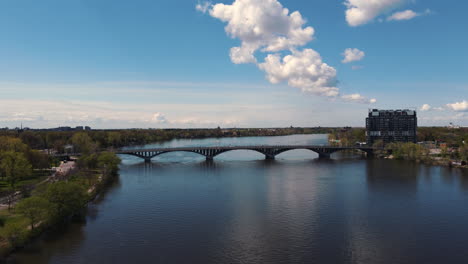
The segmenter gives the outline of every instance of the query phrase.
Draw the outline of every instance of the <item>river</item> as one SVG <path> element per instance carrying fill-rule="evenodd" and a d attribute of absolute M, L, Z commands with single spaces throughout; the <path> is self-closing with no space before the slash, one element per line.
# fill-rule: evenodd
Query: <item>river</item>
<path fill-rule="evenodd" d="M 123 156 L 119 179 L 108 190 L 89 206 L 86 220 L 49 233 L 11 256 L 8 263 L 68 263 L 247 263 L 468 263 L 468 173 L 459 169 L 423 165 L 411 162 L 388 160 L 369 160 L 354 154 L 333 154 L 331 160 L 319 160 L 316 153 L 306 150 L 295 150 L 280 154 L 275 161 L 267 161 L 260 153 L 239 150 L 221 154 L 212 162 L 206 162 L 203 157 L 193 153 L 168 153 L 155 158 L 152 163 L 146 164 L 136 157 Z M 145 147 L 162 147 L 267 144 L 326 144 L 327 135 L 294 135 L 292 136 L 208 139 L 198 140 L 175 140 L 162 144 L 149 145 Z"/>

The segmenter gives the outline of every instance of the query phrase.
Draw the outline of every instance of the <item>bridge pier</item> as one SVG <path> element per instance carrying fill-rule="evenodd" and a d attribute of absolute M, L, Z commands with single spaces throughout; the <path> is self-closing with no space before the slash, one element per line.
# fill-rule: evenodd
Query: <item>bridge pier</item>
<path fill-rule="evenodd" d="M 275 160 L 275 156 L 273 155 L 265 155 L 265 159 L 268 160 Z"/>
<path fill-rule="evenodd" d="M 332 154 L 328 153 L 319 153 L 319 159 L 330 159 L 330 155 Z"/>
<path fill-rule="evenodd" d="M 149 157 L 145 157 L 147 158 L 144 158 L 145 163 L 151 163 L 151 158 Z"/>
<path fill-rule="evenodd" d="M 370 150 L 368 151 L 366 151 L 366 157 L 369 158 L 373 158 L 374 156 L 374 152 Z"/>
<path fill-rule="evenodd" d="M 213 161 L 213 156 L 206 156 L 206 161 Z"/>

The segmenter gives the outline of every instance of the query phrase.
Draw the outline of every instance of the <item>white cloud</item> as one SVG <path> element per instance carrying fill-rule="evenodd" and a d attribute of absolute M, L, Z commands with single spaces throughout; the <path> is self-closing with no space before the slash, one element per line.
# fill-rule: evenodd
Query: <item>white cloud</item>
<path fill-rule="evenodd" d="M 345 13 L 346 15 L 346 20 L 350 26 L 358 26 L 366 24 L 370 22 L 378 16 L 383 13 L 396 7 L 406 1 L 404 0 L 347 0 L 343 3 L 346 5 L 347 9 Z"/>
<path fill-rule="evenodd" d="M 323 62 L 319 53 L 311 49 L 298 49 L 313 40 L 314 28 L 305 25 L 306 21 L 298 11 L 291 12 L 282 6 L 278 0 L 235 0 L 232 4 L 202 4 L 196 9 L 203 12 L 203 6 L 208 7 L 208 13 L 213 17 L 227 23 L 225 30 L 228 35 L 241 41 L 241 45 L 230 49 L 230 55 L 231 61 L 236 64 L 253 63 L 266 73 L 267 80 L 274 84 L 285 82 L 290 86 L 319 95 L 330 97 L 339 97 L 339 89 L 337 88 L 336 69 Z M 258 62 L 254 54 L 259 51 L 267 54 L 263 62 Z M 359 51 L 356 55 L 362 59 L 364 53 Z"/>
<path fill-rule="evenodd" d="M 211 2 L 204 2 L 200 3 L 200 1 L 196 6 L 196 10 L 202 12 L 202 13 L 206 13 L 209 9 L 211 6 Z"/>
<path fill-rule="evenodd" d="M 420 111 L 428 111 L 432 109 L 432 107 L 428 104 L 424 104 L 420 107 Z"/>
<path fill-rule="evenodd" d="M 468 101 L 464 100 L 460 102 L 456 102 L 451 104 L 447 104 L 447 107 L 452 110 L 462 112 L 468 111 Z"/>
<path fill-rule="evenodd" d="M 378 101 L 374 98 L 369 99 L 361 95 L 356 93 L 357 94 L 352 94 L 342 95 L 341 98 L 345 101 L 361 103 L 366 104 L 372 104 L 377 102 Z"/>
<path fill-rule="evenodd" d="M 418 13 L 415 12 L 411 10 L 406 10 L 404 11 L 396 12 L 387 18 L 387 21 L 391 21 L 395 20 L 399 21 L 400 20 L 409 20 L 418 16 Z"/>
<path fill-rule="evenodd" d="M 387 21 L 394 21 L 409 20 L 414 18 L 420 16 L 431 14 L 431 10 L 427 9 L 427 10 L 421 13 L 414 12 L 413 10 L 406 10 L 398 12 L 393 13 L 391 16 L 387 17 Z"/>
<path fill-rule="evenodd" d="M 237 64 L 244 63 L 255 63 L 254 53 L 260 49 L 265 52 L 275 52 L 285 50 L 304 45 L 312 40 L 314 32 L 313 27 L 303 27 L 306 22 L 298 11 L 290 13 L 288 9 L 283 7 L 277 0 L 235 0 L 231 5 L 221 4 L 221 3 L 212 5 L 200 4 L 198 10 L 203 11 L 204 7 L 208 8 L 210 15 L 215 18 L 227 23 L 225 30 L 230 37 L 240 39 L 242 44 L 238 47 L 233 47 L 230 53 L 232 62 Z"/>
<path fill-rule="evenodd" d="M 305 49 L 302 51 L 293 50 L 291 55 L 288 55 L 283 58 L 278 54 L 271 54 L 266 57 L 264 62 L 259 64 L 259 68 L 266 72 L 267 78 L 271 83 L 276 84 L 285 81 L 292 87 L 300 88 L 303 91 L 325 96 L 334 97 L 339 94 L 339 90 L 336 86 L 337 82 L 336 77 L 336 70 L 322 61 L 320 54 L 311 49 Z"/>
<path fill-rule="evenodd" d="M 365 53 L 362 51 L 356 48 L 348 48 L 341 54 L 345 57 L 344 58 L 342 61 L 342 63 L 348 63 L 361 60 L 365 57 Z"/>
<path fill-rule="evenodd" d="M 154 113 L 151 119 L 151 122 L 155 123 L 164 124 L 169 123 L 169 122 L 164 115 L 159 112 L 155 112 L 157 113 Z"/>

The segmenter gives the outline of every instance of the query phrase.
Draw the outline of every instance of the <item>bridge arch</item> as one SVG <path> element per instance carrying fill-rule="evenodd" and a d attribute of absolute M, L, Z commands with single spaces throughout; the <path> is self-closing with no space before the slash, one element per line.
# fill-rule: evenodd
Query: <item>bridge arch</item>
<path fill-rule="evenodd" d="M 171 151 L 151 152 L 131 152 L 119 153 L 117 154 L 124 155 L 128 155 L 133 156 L 144 159 L 145 161 L 149 161 L 153 158 L 159 156 L 163 154 L 177 152 L 183 152 L 194 153 L 206 157 L 206 155 L 202 153 L 195 150 L 173 150 L 175 151 Z"/>
<path fill-rule="evenodd" d="M 316 150 L 308 148 L 287 148 L 285 149 L 280 149 L 276 151 L 275 152 L 275 156 L 278 155 L 279 155 L 286 152 L 298 150 L 308 150 L 313 152 L 319 155 L 321 155 L 319 154 L 321 153 Z"/>
<path fill-rule="evenodd" d="M 219 155 L 227 152 L 238 151 L 238 150 L 245 151 L 251 151 L 259 153 L 266 156 L 267 158 L 272 155 L 268 152 L 268 151 L 260 149 L 250 148 L 238 148 L 234 149 L 227 149 L 219 150 L 211 157 L 215 157 Z"/>

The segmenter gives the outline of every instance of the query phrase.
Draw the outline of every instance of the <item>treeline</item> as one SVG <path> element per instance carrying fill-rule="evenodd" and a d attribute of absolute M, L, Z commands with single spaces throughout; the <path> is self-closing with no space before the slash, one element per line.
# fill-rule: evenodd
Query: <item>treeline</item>
<path fill-rule="evenodd" d="M 342 129 L 337 129 L 331 132 L 328 137 L 329 141 L 331 145 L 348 146 L 353 146 L 358 142 L 366 142 L 365 129 L 363 128 L 346 128 Z"/>
<path fill-rule="evenodd" d="M 417 142 L 426 141 L 436 141 L 445 143 L 451 147 L 459 147 L 468 144 L 468 128 L 456 128 L 458 129 L 443 127 L 418 127 L 417 132 Z M 349 128 L 347 129 L 336 129 L 329 133 L 329 140 L 340 140 L 340 143 L 344 146 L 349 146 L 354 144 L 357 142 L 366 142 L 365 128 Z"/>
<path fill-rule="evenodd" d="M 468 144 L 468 128 L 466 127 L 459 128 L 433 127 L 419 127 L 417 133 L 418 137 L 418 141 L 435 141 L 447 143 L 448 146 L 455 147 L 459 147 L 465 144 L 464 143 Z"/>
<path fill-rule="evenodd" d="M 21 190 L 24 193 L 28 192 L 29 188 L 40 180 L 45 177 L 43 173 L 47 174 L 49 172 L 42 170 L 50 168 L 51 161 L 47 155 L 37 150 L 32 149 L 18 138 L 0 136 L 0 198 L 5 199 L 6 197 L 9 208 L 17 191 Z"/>
<path fill-rule="evenodd" d="M 85 206 L 106 182 L 118 174 L 120 160 L 113 152 L 96 152 L 97 143 L 90 138 L 86 133 L 75 133 L 70 140 L 84 153 L 77 162 L 78 168 L 62 179 L 54 177 L 40 185 L 30 192 L 21 192 L 22 198 L 10 211 L 10 204 L 7 210 L 0 210 L 0 255 L 5 255 L 13 249 L 23 245 L 35 236 L 47 228 L 66 221 L 72 217 L 81 214 L 84 210 Z M 48 155 L 32 150 L 18 138 L 0 137 L 1 153 L 8 153 L 0 156 L 0 162 L 3 174 L 14 191 L 15 182 L 28 176 L 36 165 L 32 165 L 36 159 L 28 159 L 37 155 L 46 156 Z M 14 152 L 14 158 L 9 158 L 8 154 Z M 9 169 L 4 171 L 5 163 Z"/>
<path fill-rule="evenodd" d="M 19 138 L 23 142 L 33 149 L 54 149 L 60 152 L 64 152 L 66 145 L 74 143 L 72 139 L 76 134 L 87 134 L 95 144 L 95 147 L 100 149 L 115 148 L 134 145 L 141 145 L 151 143 L 162 142 L 174 139 L 193 139 L 200 138 L 233 137 L 264 136 L 277 136 L 297 134 L 325 134 L 333 132 L 336 128 L 324 128 L 320 127 L 312 128 L 292 128 L 276 128 L 272 129 L 254 128 L 224 129 L 219 128 L 215 129 L 135 129 L 113 130 L 70 131 L 52 131 L 30 130 L 23 131 L 7 130 L 1 130 L 0 135 Z"/>
<path fill-rule="evenodd" d="M 418 138 L 418 142 L 425 141 L 437 142 L 442 143 L 446 143 L 444 147 L 441 148 L 441 152 L 438 156 L 442 158 L 455 160 L 468 161 L 468 128 L 459 128 L 433 127 L 419 127 L 417 132 Z M 384 145 L 382 141 L 379 140 L 374 143 L 373 147 L 385 147 L 384 153 L 391 151 L 392 155 L 395 159 L 418 160 L 429 160 L 429 150 L 419 144 L 411 143 L 405 143 L 397 142 Z M 356 142 L 366 142 L 365 129 L 363 128 L 349 128 L 347 129 L 336 130 L 329 134 L 329 140 L 332 145 L 349 146 L 356 144 Z M 453 151 L 448 151 L 450 149 Z"/>
<path fill-rule="evenodd" d="M 3 240 L 1 251 L 4 254 L 15 248 L 23 245 L 28 242 L 31 238 L 39 234 L 46 228 L 68 221 L 71 217 L 82 215 L 86 205 L 104 184 L 110 179 L 118 173 L 118 167 L 120 160 L 114 153 L 104 152 L 99 154 L 92 154 L 93 165 L 86 164 L 83 170 L 79 170 L 65 180 L 51 183 L 38 187 L 32 192 L 31 196 L 23 199 L 17 203 L 9 214 L 0 218 L 0 241 Z"/>
<path fill-rule="evenodd" d="M 398 142 L 387 144 L 385 147 L 392 155 L 395 159 L 413 160 L 428 161 L 433 160 L 429 155 L 429 150 L 421 145 L 413 143 L 407 143 Z M 465 144 L 453 149 L 456 151 L 448 152 L 446 148 L 442 148 L 441 154 L 435 155 L 442 159 L 442 161 L 458 160 L 465 164 L 468 162 L 468 144 Z"/>

